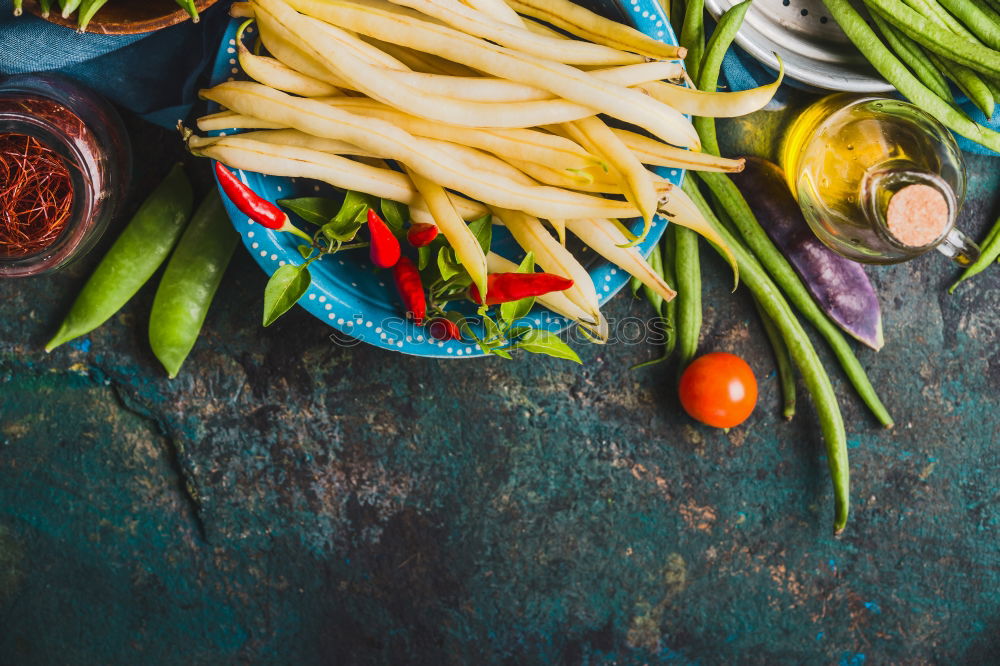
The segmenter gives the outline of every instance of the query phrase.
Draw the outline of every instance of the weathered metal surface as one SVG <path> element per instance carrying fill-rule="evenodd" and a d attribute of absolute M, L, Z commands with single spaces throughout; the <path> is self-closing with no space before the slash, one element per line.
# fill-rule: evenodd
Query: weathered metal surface
<path fill-rule="evenodd" d="M 781 422 L 772 359 L 745 294 L 732 295 L 723 263 L 707 258 L 704 349 L 732 350 L 748 358 L 762 380 L 761 406 L 748 424 L 727 433 L 696 426 L 679 411 L 669 367 L 628 370 L 660 352 L 646 343 L 580 346 L 583 367 L 548 359 L 435 361 L 332 343 L 323 324 L 297 310 L 267 330 L 259 327 L 263 275 L 242 253 L 230 269 L 201 339 L 178 380 L 167 381 L 148 350 L 144 330 L 154 289 L 148 286 L 114 320 L 87 338 L 47 355 L 40 350 L 96 258 L 48 279 L 0 282 L 0 654 L 2 664 L 377 663 L 996 663 L 1000 646 L 1000 446 L 1000 357 L 1000 269 L 992 269 L 949 298 L 944 290 L 956 271 L 938 255 L 873 271 L 885 311 L 886 348 L 858 352 L 900 425 L 892 432 L 879 430 L 835 371 L 850 436 L 855 513 L 842 539 L 830 534 L 832 503 L 816 421 L 804 395 L 795 421 Z M 970 157 L 972 187 L 962 226 L 978 236 L 999 213 L 997 161 Z M 139 180 L 154 183 L 174 156 L 172 140 L 133 127 L 150 151 Z M 608 311 L 614 318 L 649 316 L 644 304 L 623 293 Z M 729 126 L 739 148 L 754 143 L 744 129 L 769 124 L 760 116 Z"/>

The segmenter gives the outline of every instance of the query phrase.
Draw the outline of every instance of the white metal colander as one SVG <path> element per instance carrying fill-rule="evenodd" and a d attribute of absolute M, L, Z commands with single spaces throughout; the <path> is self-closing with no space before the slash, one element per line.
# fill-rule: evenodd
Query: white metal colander
<path fill-rule="evenodd" d="M 787 77 L 814 87 L 831 90 L 872 93 L 892 90 L 892 86 L 879 76 L 852 44 L 836 23 L 828 14 L 821 0 L 755 0 L 736 39 L 738 44 L 766 66 L 776 70 L 778 66 L 777 53 L 784 62 Z M 705 7 L 716 18 L 741 0 L 705 0 Z"/>

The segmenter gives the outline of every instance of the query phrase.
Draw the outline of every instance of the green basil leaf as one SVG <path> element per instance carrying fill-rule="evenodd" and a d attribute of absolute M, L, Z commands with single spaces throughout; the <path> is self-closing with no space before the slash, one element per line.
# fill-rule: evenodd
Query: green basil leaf
<path fill-rule="evenodd" d="M 389 227 L 395 232 L 400 232 L 406 227 L 409 217 L 407 207 L 397 202 L 383 198 L 380 201 L 380 208 L 383 218 Z"/>
<path fill-rule="evenodd" d="M 340 201 L 326 197 L 304 197 L 302 198 L 277 200 L 277 203 L 298 216 L 305 221 L 321 227 L 332 219 L 342 207 Z"/>
<path fill-rule="evenodd" d="M 461 270 L 461 272 L 448 279 L 441 288 L 443 292 L 463 291 L 469 287 L 472 283 L 471 275 L 470 277 L 467 272 Z M 456 269 L 459 269 L 456 264 Z"/>
<path fill-rule="evenodd" d="M 516 343 L 516 348 L 533 353 L 538 353 L 582 363 L 577 353 L 555 334 L 551 332 L 538 329 L 531 329 L 522 336 Z"/>
<path fill-rule="evenodd" d="M 469 228 L 473 233 L 482 248 L 484 253 L 489 251 L 491 243 L 492 233 L 492 217 L 489 213 L 479 218 L 468 223 Z"/>
<path fill-rule="evenodd" d="M 442 278 L 446 281 L 459 274 L 460 268 L 454 253 L 450 247 L 442 247 L 437 256 L 437 264 Z"/>
<path fill-rule="evenodd" d="M 513 359 L 510 353 L 504 349 L 500 348 L 490 350 L 492 354 L 509 360 Z"/>
<path fill-rule="evenodd" d="M 330 241 L 349 242 L 355 238 L 363 223 L 363 218 L 358 217 L 352 220 L 342 223 L 335 218 L 322 226 L 322 232 Z"/>
<path fill-rule="evenodd" d="M 304 260 L 308 260 L 312 253 L 313 249 L 310 245 L 301 244 L 296 247 Z"/>
<path fill-rule="evenodd" d="M 500 318 L 509 325 L 526 316 L 530 311 L 533 306 L 535 301 L 534 297 L 530 297 L 501 304 L 500 309 Z M 519 266 L 516 272 L 521 273 L 533 273 L 535 268 L 533 253 L 528 252 Z"/>
<path fill-rule="evenodd" d="M 521 326 L 514 326 L 509 329 L 508 332 L 509 337 L 514 338 L 525 333 L 535 330 L 535 329 L 529 326 L 519 325 Z"/>
<path fill-rule="evenodd" d="M 493 342 L 497 340 L 505 340 L 503 333 L 499 326 L 488 316 L 484 315 L 482 318 L 484 326 L 485 338 L 488 342 Z"/>
<path fill-rule="evenodd" d="M 469 324 L 468 320 L 463 318 L 459 325 L 460 331 L 464 337 L 472 338 L 475 341 L 485 350 L 488 349 L 483 344 L 479 337 L 475 333 Z"/>
<path fill-rule="evenodd" d="M 340 208 L 332 218 L 328 220 L 342 226 L 352 224 L 360 218 L 362 224 L 365 220 L 371 201 L 368 195 L 354 191 L 349 190 L 345 194 L 344 200 Z"/>
<path fill-rule="evenodd" d="M 417 249 L 418 257 L 417 265 L 418 271 L 423 271 L 428 265 L 432 252 L 430 246 L 424 246 Z"/>
<path fill-rule="evenodd" d="M 267 327 L 288 310 L 305 294 L 311 282 L 311 278 L 308 268 L 308 264 L 296 265 L 287 264 L 278 268 L 268 281 L 264 294 L 264 305 L 263 326 Z"/>

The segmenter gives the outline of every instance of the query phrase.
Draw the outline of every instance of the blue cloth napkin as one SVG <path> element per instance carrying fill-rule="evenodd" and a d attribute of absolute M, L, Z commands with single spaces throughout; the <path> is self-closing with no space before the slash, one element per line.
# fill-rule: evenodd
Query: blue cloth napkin
<path fill-rule="evenodd" d="M 173 128 L 177 120 L 187 116 L 196 100 L 196 91 L 215 56 L 228 16 L 226 12 L 229 1 L 220 2 L 202 14 L 202 19 L 198 24 L 188 21 L 156 32 L 122 36 L 89 34 L 81 35 L 70 29 L 50 23 L 27 13 L 15 19 L 12 14 L 12 0 L 0 0 L 0 74 L 5 75 L 41 71 L 54 71 L 73 79 L 100 93 L 120 106 L 164 127 Z"/>
<path fill-rule="evenodd" d="M 743 50 L 734 46 L 727 54 L 724 60 L 722 73 L 730 90 L 744 90 L 773 82 L 777 73 L 765 67 Z M 975 121 L 1000 132 L 1000 110 L 994 113 L 994 117 L 990 120 L 964 96 L 956 94 L 956 99 L 964 111 Z M 961 149 L 968 152 L 989 155 L 998 154 L 974 142 L 957 135 L 955 135 Z M 817 92 L 822 92 L 805 86 L 797 86 Z M 786 79 L 791 85 L 796 84 Z"/>

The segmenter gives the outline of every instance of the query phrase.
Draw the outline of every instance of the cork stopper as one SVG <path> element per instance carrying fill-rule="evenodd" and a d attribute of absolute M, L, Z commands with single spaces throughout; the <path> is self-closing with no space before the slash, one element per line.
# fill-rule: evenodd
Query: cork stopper
<path fill-rule="evenodd" d="M 943 194 L 935 187 L 925 184 L 912 184 L 904 187 L 895 193 L 890 199 L 886 215 L 886 220 L 890 234 L 902 244 L 911 247 L 923 247 L 932 243 L 943 235 L 949 223 L 949 205 Z"/>

